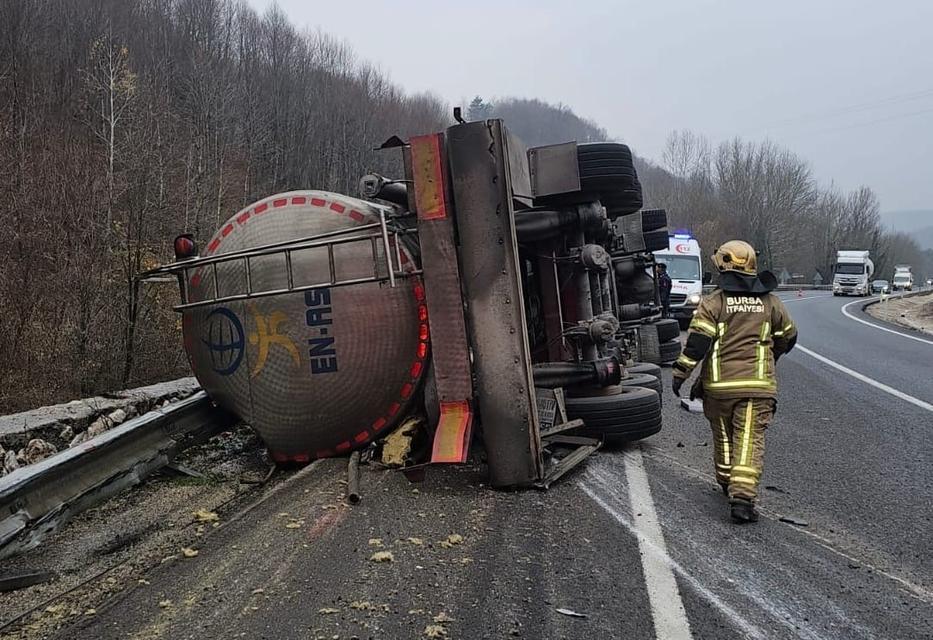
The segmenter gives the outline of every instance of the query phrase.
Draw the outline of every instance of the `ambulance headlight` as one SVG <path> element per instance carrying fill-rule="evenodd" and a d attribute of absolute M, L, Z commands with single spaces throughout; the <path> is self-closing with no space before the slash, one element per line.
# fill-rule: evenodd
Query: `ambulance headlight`
<path fill-rule="evenodd" d="M 697 294 L 693 294 L 689 296 L 688 300 L 690 304 L 694 305 L 699 304 L 701 297 Z"/>

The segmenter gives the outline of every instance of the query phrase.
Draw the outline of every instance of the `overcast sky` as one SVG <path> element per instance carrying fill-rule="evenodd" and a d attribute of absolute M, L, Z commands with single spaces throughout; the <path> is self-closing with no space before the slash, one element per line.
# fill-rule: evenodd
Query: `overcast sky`
<path fill-rule="evenodd" d="M 534 97 L 571 106 L 578 114 L 591 118 L 646 157 L 659 159 L 666 137 L 674 129 L 690 129 L 716 142 L 738 135 L 755 141 L 769 137 L 809 160 L 819 181 L 848 189 L 864 184 L 877 190 L 884 210 L 933 209 L 933 0 L 652 0 L 624 1 L 600 0 L 465 0 L 456 3 L 440 0 L 342 1 L 277 0 L 296 25 L 324 30 L 349 42 L 361 57 L 370 60 L 409 91 L 431 91 L 456 104 L 475 95 Z M 273 0 L 248 0 L 263 11 Z"/>

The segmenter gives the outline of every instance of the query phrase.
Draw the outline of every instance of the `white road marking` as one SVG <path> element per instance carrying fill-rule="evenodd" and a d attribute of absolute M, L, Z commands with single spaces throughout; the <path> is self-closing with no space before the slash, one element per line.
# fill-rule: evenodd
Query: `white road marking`
<path fill-rule="evenodd" d="M 813 296 L 796 297 L 784 298 L 779 298 L 785 303 L 813 299 L 823 298 L 830 297 L 827 295 L 815 295 Z"/>
<path fill-rule="evenodd" d="M 646 558 L 649 554 L 657 559 L 668 573 L 676 572 L 695 592 L 728 619 L 749 638 L 756 640 L 766 640 L 766 634 L 731 607 L 669 556 L 652 504 L 652 512 L 660 541 L 660 545 L 648 538 L 643 531 L 644 527 L 642 521 L 646 514 L 641 510 L 641 518 L 628 518 L 611 504 L 593 488 L 587 484 L 581 484 L 583 491 L 602 509 L 637 538 L 644 565 L 645 578 L 647 583 L 649 574 Z M 674 580 L 674 592 L 672 597 L 657 602 L 650 586 L 648 592 L 656 631 L 655 635 L 658 640 L 667 640 L 667 638 L 692 638 L 679 591 Z M 659 606 L 662 610 L 667 607 L 676 607 L 675 614 L 683 617 L 683 630 L 687 635 L 664 635 L 656 615 Z M 639 449 L 637 453 L 639 461 L 638 465 L 647 487 L 647 479 Z M 629 462 L 626 456 L 626 472 L 628 477 Z M 633 513 L 638 513 L 632 503 Z M 629 487 L 630 497 L 633 490 Z"/>
<path fill-rule="evenodd" d="M 908 334 L 878 325 L 864 320 L 855 316 L 848 311 L 848 307 L 860 303 L 864 304 L 866 301 L 858 300 L 847 304 L 841 308 L 842 313 L 850 319 L 868 326 L 909 339 L 928 344 L 933 346 L 933 340 L 931 340 Z M 897 296 L 891 296 L 896 298 Z"/>
<path fill-rule="evenodd" d="M 842 365 L 803 346 L 798 344 L 796 349 L 856 379 L 927 411 L 933 412 L 933 405 L 876 380 Z"/>
<path fill-rule="evenodd" d="M 632 512 L 639 515 L 633 518 L 635 532 L 638 540 L 649 601 L 654 622 L 656 637 L 660 640 L 689 640 L 693 637 L 681 597 L 652 498 L 640 448 L 624 452 L 625 469 Z"/>

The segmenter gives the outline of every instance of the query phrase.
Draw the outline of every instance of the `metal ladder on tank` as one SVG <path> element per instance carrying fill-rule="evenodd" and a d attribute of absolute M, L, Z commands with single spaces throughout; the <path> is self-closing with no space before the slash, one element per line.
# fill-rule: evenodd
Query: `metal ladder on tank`
<path fill-rule="evenodd" d="M 379 222 L 344 229 L 212 256 L 190 258 L 172 263 L 142 273 L 136 278 L 140 281 L 161 281 L 167 276 L 177 276 L 180 285 L 181 303 L 172 307 L 176 312 L 239 300 L 246 300 L 323 288 L 328 288 L 375 282 L 388 282 L 390 287 L 396 287 L 398 279 L 420 275 L 422 271 L 416 268 L 402 270 L 401 236 L 417 233 L 413 230 L 389 230 L 384 213 L 380 212 Z M 372 274 L 354 278 L 338 278 L 334 247 L 352 244 L 365 244 L 371 249 Z M 310 284 L 295 285 L 293 266 L 293 253 L 314 249 L 327 249 L 328 279 Z M 251 270 L 254 258 L 284 255 L 286 286 L 268 289 L 255 288 Z M 241 263 L 244 267 L 246 291 L 221 296 L 218 279 L 218 264 Z M 210 277 L 210 284 L 207 288 L 211 296 L 192 301 L 189 284 L 192 271 L 201 278 Z"/>

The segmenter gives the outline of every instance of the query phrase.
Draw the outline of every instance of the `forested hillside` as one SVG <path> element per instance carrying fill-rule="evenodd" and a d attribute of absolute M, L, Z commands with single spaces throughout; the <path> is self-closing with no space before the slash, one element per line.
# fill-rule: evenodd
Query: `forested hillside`
<path fill-rule="evenodd" d="M 433 97 L 406 95 L 372 67 L 355 59 L 348 46 L 325 35 L 300 33 L 277 9 L 261 16 L 235 0 L 17 0 L 0 2 L 0 216 L 0 410 L 5 411 L 187 373 L 170 304 L 177 294 L 171 285 L 134 291 L 131 277 L 143 267 L 170 256 L 169 241 L 185 230 L 204 240 L 222 220 L 255 198 L 291 188 L 322 188 L 356 194 L 358 177 L 371 169 L 397 174 L 396 154 L 378 154 L 371 150 L 392 134 L 406 135 L 440 129 L 447 123 L 446 105 Z"/>

